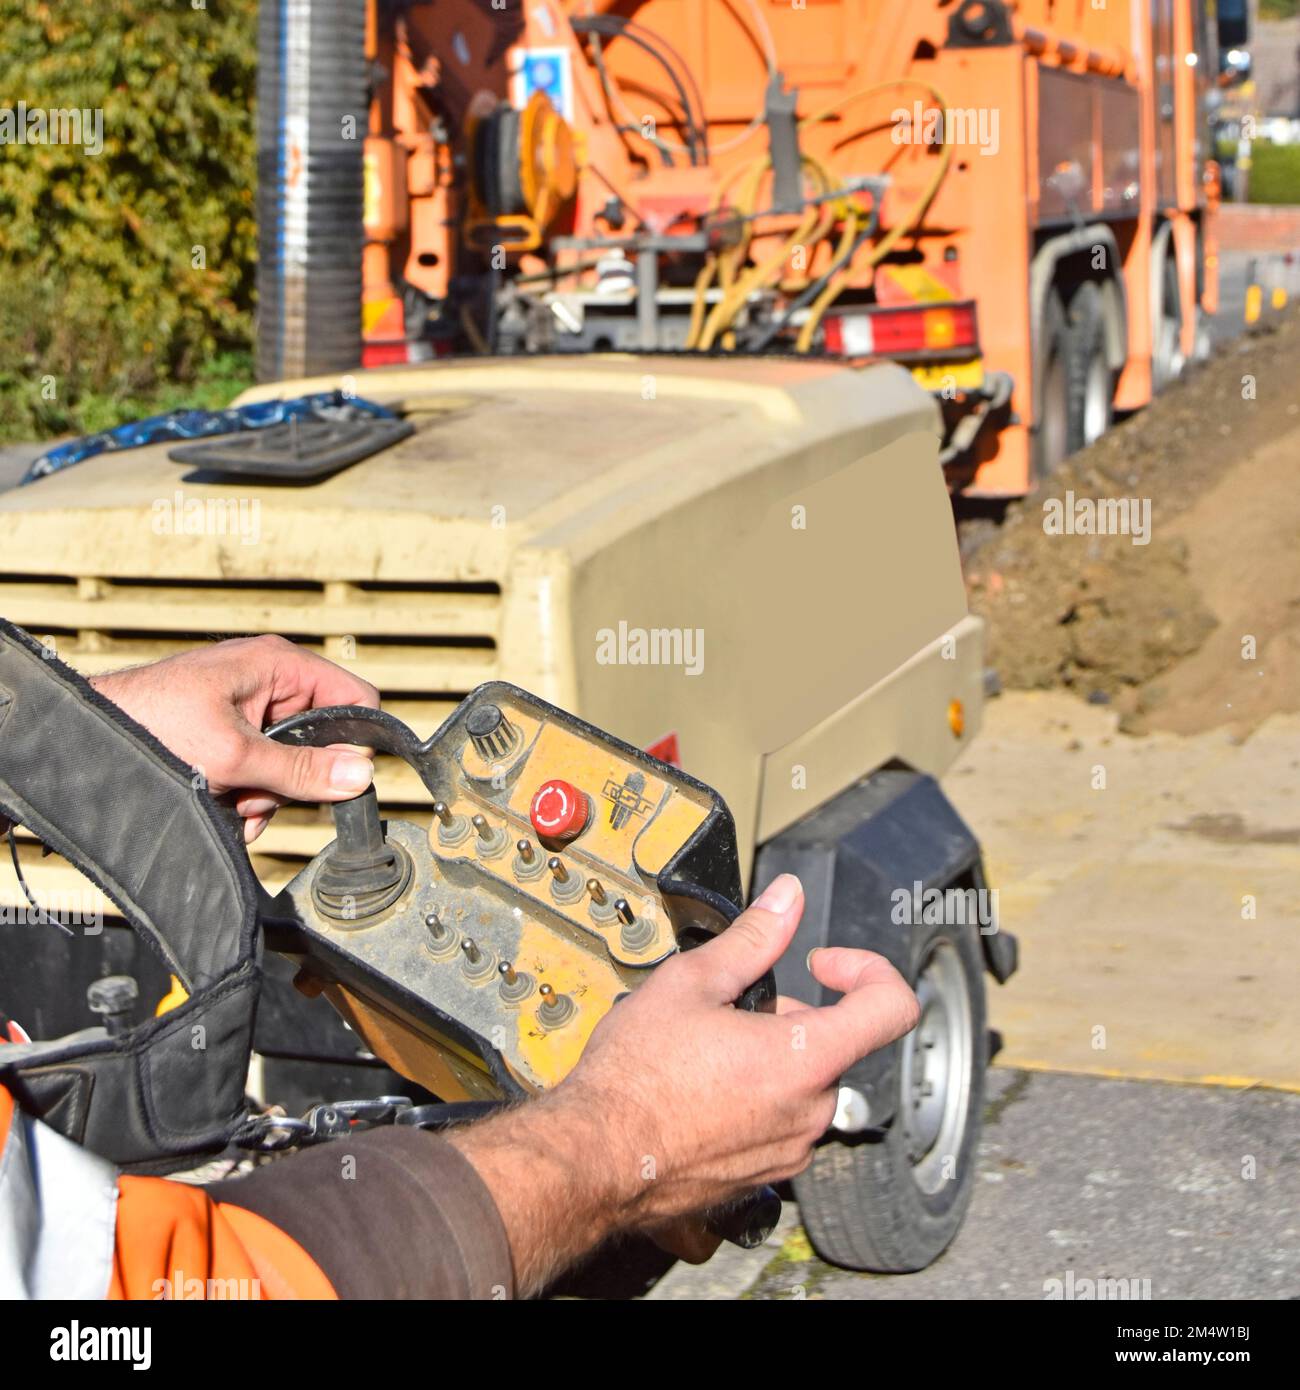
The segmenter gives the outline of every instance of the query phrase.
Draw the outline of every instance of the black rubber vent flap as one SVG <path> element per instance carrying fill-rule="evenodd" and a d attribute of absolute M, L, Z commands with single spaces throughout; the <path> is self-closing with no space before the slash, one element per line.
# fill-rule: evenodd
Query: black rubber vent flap
<path fill-rule="evenodd" d="M 336 473 L 397 443 L 414 433 L 414 425 L 406 420 L 332 410 L 246 434 L 235 434 L 173 448 L 168 455 L 173 462 L 205 471 L 283 481 L 311 481 Z"/>

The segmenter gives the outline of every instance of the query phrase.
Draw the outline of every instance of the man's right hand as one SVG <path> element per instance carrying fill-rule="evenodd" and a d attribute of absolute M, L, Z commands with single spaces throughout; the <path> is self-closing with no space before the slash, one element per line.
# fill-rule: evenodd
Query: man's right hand
<path fill-rule="evenodd" d="M 892 965 L 879 955 L 836 947 L 814 952 L 808 966 L 818 983 L 845 996 L 836 1004 L 818 1009 L 781 997 L 773 1015 L 734 1009 L 733 1001 L 777 962 L 792 940 L 804 907 L 801 885 L 792 875 L 782 875 L 735 923 L 710 943 L 672 959 L 601 1022 L 566 1087 L 585 1093 L 592 1108 L 621 1120 L 634 1164 L 629 1206 L 638 1224 L 705 1210 L 745 1189 L 786 1179 L 804 1169 L 834 1116 L 838 1080 L 853 1062 L 909 1032 L 920 1016 L 915 996 Z"/>
<path fill-rule="evenodd" d="M 533 1103 L 451 1135 L 488 1184 L 507 1227 L 521 1293 L 534 1290 L 566 1264 L 616 1230 L 645 1229 L 715 1206 L 759 1184 L 784 1180 L 805 1168 L 834 1114 L 838 1080 L 853 1062 L 909 1032 L 920 1016 L 914 994 L 891 964 L 870 952 L 831 947 L 812 954 L 808 967 L 819 984 L 844 995 L 836 1004 L 816 1009 L 782 997 L 772 1014 L 737 1011 L 732 1002 L 785 953 L 803 912 L 803 894 L 797 879 L 783 874 L 719 938 L 667 962 L 600 1022 L 573 1074 L 553 1092 Z"/>

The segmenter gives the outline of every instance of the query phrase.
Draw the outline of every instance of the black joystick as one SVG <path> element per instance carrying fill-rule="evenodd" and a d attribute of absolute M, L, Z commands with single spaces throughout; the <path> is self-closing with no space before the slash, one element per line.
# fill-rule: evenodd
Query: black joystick
<path fill-rule="evenodd" d="M 404 849 L 384 837 L 375 790 L 372 786 L 359 796 L 332 806 L 337 836 L 321 864 L 312 884 L 313 899 L 321 912 L 335 921 L 362 924 L 400 899 L 412 877 L 412 864 Z"/>

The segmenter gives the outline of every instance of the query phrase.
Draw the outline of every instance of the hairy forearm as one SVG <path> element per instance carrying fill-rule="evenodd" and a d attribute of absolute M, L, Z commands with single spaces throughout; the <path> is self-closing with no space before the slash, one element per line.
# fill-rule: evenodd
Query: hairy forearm
<path fill-rule="evenodd" d="M 449 1141 L 470 1161 L 493 1197 L 505 1227 L 513 1259 L 517 1296 L 537 1294 L 562 1271 L 616 1232 L 634 1223 L 638 1204 L 638 1164 L 624 1124 L 598 1098 L 578 1088 L 566 1088 L 446 1135 Z"/>

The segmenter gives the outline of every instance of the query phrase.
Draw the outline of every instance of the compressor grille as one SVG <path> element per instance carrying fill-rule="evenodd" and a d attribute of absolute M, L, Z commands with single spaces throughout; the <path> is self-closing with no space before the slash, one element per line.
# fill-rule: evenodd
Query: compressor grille
<path fill-rule="evenodd" d="M 155 660 L 222 638 L 280 633 L 377 685 L 387 709 L 425 738 L 434 731 L 473 687 L 499 676 L 498 641 L 503 593 L 496 582 L 397 583 L 369 581 L 168 580 L 0 574 L 0 613 L 52 646 L 59 657 L 87 677 Z M 268 887 L 275 891 L 334 836 L 328 807 L 293 807 L 281 812 L 257 843 L 255 867 Z M 376 783 L 383 813 L 427 823 L 428 795 L 414 772 L 402 761 L 381 755 L 377 760 Z M 43 867 L 34 861 L 31 873 L 39 881 Z"/>

